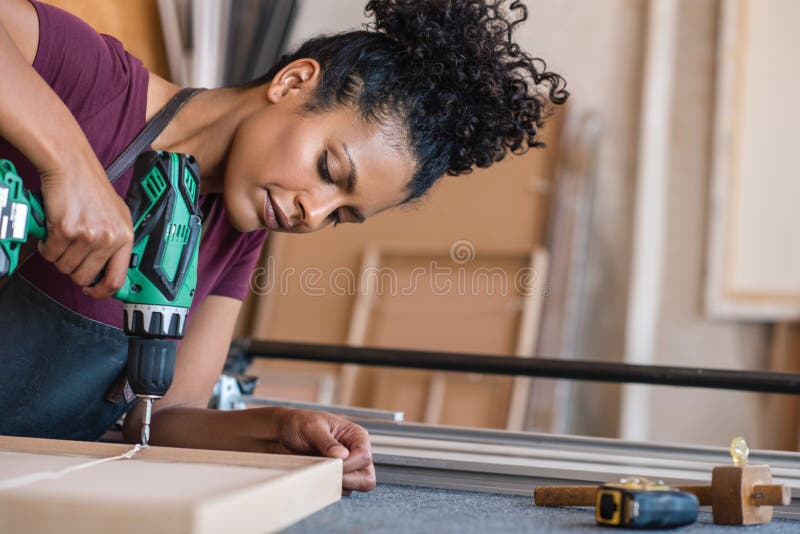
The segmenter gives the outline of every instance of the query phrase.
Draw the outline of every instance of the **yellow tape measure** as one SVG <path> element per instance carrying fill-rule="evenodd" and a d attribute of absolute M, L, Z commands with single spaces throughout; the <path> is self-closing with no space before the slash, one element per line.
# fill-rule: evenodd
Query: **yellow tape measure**
<path fill-rule="evenodd" d="M 620 480 L 618 483 L 608 483 L 599 487 L 596 496 L 595 507 L 597 524 L 627 528 L 668 528 L 680 526 L 694 522 L 699 512 L 699 503 L 694 495 L 666 486 L 660 481 L 655 482 L 641 477 L 633 477 Z"/>

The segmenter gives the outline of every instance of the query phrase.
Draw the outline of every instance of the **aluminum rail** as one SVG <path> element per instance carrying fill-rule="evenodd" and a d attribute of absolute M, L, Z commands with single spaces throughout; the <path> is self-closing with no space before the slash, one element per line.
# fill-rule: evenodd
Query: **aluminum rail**
<path fill-rule="evenodd" d="M 249 338 L 240 338 L 234 341 L 229 358 L 260 358 L 301 360 L 345 364 L 352 364 L 519 376 L 619 383 L 628 383 L 720 389 L 781 394 L 800 394 L 800 374 L 759 371 L 640 365 L 587 360 L 574 360 L 539 358 L 526 358 L 441 352 L 388 349 L 334 345 L 293 343 L 256 340 Z"/>
<path fill-rule="evenodd" d="M 325 411 L 360 422 L 385 421 L 396 423 L 403 422 L 405 413 L 401 411 L 385 410 L 338 405 L 325 404 L 308 402 L 300 402 L 291 400 L 255 397 L 246 395 L 241 397 L 241 402 L 246 405 L 269 406 L 278 406 L 310 410 Z"/>

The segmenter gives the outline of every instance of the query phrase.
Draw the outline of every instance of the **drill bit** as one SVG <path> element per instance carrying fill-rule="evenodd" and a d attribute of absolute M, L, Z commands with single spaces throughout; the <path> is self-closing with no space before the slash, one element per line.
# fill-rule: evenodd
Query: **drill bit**
<path fill-rule="evenodd" d="M 150 397 L 146 397 L 143 399 L 146 406 L 144 406 L 143 423 L 141 431 L 141 440 L 143 446 L 147 446 L 149 441 L 150 435 L 150 425 L 153 401 L 154 399 Z"/>

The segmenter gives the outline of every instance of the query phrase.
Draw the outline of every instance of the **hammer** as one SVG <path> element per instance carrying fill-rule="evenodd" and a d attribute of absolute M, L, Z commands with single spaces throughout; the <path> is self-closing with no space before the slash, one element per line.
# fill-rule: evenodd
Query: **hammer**
<path fill-rule="evenodd" d="M 772 484 L 771 470 L 768 465 L 747 465 L 749 450 L 744 439 L 739 436 L 732 441 L 730 451 L 735 465 L 715 467 L 712 471 L 712 482 L 710 486 L 677 486 L 676 489 L 694 494 L 698 499 L 700 506 L 712 506 L 714 524 L 729 525 L 751 525 L 767 523 L 772 520 L 773 506 L 789 505 L 791 501 L 791 487 L 779 484 Z M 540 486 L 534 490 L 534 503 L 538 506 L 594 506 L 598 486 Z"/>

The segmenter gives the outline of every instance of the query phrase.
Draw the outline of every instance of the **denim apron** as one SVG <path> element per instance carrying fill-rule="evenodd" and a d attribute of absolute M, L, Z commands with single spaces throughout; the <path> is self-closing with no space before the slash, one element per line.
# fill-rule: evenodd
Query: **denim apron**
<path fill-rule="evenodd" d="M 105 399 L 125 367 L 127 359 L 127 337 L 123 331 L 85 317 L 65 307 L 40 291 L 16 273 L 0 289 L 0 435 L 7 435 L 80 440 L 97 440 L 119 418 L 131 408 L 135 402 L 128 403 L 122 396 L 114 402 Z"/>

